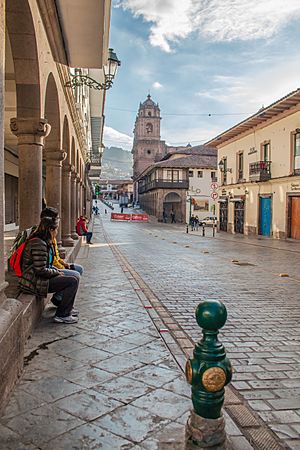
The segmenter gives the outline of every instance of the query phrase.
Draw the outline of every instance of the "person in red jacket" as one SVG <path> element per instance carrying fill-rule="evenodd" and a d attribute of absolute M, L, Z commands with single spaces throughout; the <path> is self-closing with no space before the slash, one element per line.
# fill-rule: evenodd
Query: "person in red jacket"
<path fill-rule="evenodd" d="M 79 236 L 86 236 L 87 242 L 87 244 L 92 244 L 91 240 L 93 233 L 88 231 L 87 227 L 86 226 L 86 219 L 84 216 L 80 216 L 80 217 L 77 222 L 76 227 L 76 231 Z"/>

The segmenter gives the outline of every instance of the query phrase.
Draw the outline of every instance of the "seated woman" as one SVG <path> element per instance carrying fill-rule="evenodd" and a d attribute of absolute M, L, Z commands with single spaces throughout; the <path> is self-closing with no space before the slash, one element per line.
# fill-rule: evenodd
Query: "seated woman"
<path fill-rule="evenodd" d="M 76 227 L 76 231 L 79 236 L 86 236 L 87 244 L 92 244 L 91 239 L 93 235 L 93 233 L 88 231 L 87 227 L 86 226 L 86 220 L 85 216 L 80 216 L 80 217 L 77 222 Z"/>
<path fill-rule="evenodd" d="M 20 279 L 20 290 L 24 292 L 33 294 L 44 297 L 49 293 L 58 292 L 62 292 L 62 300 L 58 306 L 54 320 L 56 322 L 70 324 L 78 322 L 78 311 L 73 308 L 79 282 L 78 277 L 70 275 L 66 275 L 52 266 L 54 255 L 54 251 L 51 242 L 56 238 L 58 229 L 59 221 L 50 217 L 43 217 L 40 222 L 37 228 L 30 236 L 26 244 L 23 252 L 22 267 L 22 276 Z"/>

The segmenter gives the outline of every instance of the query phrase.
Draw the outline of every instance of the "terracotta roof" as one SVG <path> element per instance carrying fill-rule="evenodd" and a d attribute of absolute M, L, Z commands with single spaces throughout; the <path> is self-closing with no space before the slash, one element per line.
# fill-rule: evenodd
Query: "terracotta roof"
<path fill-rule="evenodd" d="M 211 147 L 203 145 L 199 145 L 199 146 L 190 147 L 186 147 L 181 149 L 176 149 L 172 150 L 165 155 L 162 159 L 163 160 L 169 159 L 172 155 L 176 154 L 181 155 L 194 155 L 209 156 L 209 157 L 213 156 L 217 156 L 217 150 L 216 148 L 211 146 Z"/>
<path fill-rule="evenodd" d="M 255 127 L 256 126 L 268 121 L 268 120 L 300 103 L 300 87 L 265 108 L 261 109 L 256 113 L 243 121 L 234 126 L 207 142 L 206 145 L 217 146 Z"/>

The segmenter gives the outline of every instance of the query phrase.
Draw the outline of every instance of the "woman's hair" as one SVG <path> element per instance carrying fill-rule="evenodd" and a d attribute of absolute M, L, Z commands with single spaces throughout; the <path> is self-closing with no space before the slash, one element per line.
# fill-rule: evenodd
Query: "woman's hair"
<path fill-rule="evenodd" d="M 41 219 L 45 217 L 56 219 L 58 218 L 59 214 L 59 210 L 53 207 L 46 207 L 41 211 L 40 218 Z"/>
<path fill-rule="evenodd" d="M 38 226 L 32 236 L 37 237 L 47 242 L 51 241 L 51 231 L 55 230 L 59 225 L 59 223 L 57 219 L 52 217 L 42 217 Z"/>

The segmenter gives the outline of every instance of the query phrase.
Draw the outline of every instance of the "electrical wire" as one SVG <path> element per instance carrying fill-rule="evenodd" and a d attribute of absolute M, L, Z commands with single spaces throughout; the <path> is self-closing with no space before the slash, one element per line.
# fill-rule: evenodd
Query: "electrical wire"
<path fill-rule="evenodd" d="M 249 112 L 229 113 L 165 113 L 164 111 L 163 116 L 209 116 L 207 117 L 216 116 L 233 116 L 246 115 L 250 115 L 254 114 L 253 112 Z M 132 110 L 119 108 L 111 107 L 106 107 L 106 110 L 113 110 L 118 111 L 129 112 L 137 114 L 137 110 Z"/>

